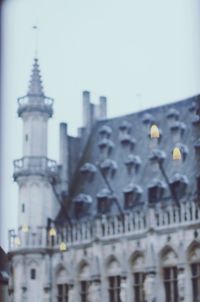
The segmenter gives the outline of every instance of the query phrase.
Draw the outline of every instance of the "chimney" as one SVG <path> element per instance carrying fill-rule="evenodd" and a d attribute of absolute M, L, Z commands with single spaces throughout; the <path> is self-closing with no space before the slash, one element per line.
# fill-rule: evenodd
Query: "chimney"
<path fill-rule="evenodd" d="M 104 96 L 100 96 L 99 101 L 99 119 L 106 119 L 107 117 L 107 98 Z"/>

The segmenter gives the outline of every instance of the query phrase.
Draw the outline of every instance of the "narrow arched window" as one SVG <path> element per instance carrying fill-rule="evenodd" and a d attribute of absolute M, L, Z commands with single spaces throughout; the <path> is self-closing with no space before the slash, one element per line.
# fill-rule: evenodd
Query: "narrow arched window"
<path fill-rule="evenodd" d="M 31 269 L 30 272 L 30 278 L 33 280 L 37 279 L 36 278 L 36 269 Z"/>

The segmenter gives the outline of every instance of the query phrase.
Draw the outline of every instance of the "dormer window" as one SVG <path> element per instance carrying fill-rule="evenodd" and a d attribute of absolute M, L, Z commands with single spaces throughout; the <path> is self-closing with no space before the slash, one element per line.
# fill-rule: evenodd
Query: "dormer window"
<path fill-rule="evenodd" d="M 102 189 L 97 195 L 97 207 L 98 213 L 105 214 L 109 212 L 110 211 L 111 203 L 111 192 L 107 189 Z"/>
<path fill-rule="evenodd" d="M 127 122 L 129 121 L 124 121 L 120 124 L 119 129 L 119 131 L 122 133 L 130 133 L 131 129 L 131 123 Z"/>
<path fill-rule="evenodd" d="M 133 150 L 134 146 L 135 146 L 136 140 L 129 135 L 131 134 L 125 133 L 123 134 L 121 134 L 120 141 L 122 146 L 124 147 L 128 146 L 126 147 L 129 147 L 130 151 Z"/>
<path fill-rule="evenodd" d="M 105 176 L 110 177 L 108 176 L 113 177 L 117 170 L 117 164 L 114 160 L 108 159 L 107 159 L 103 161 L 100 165 L 101 172 L 102 172 Z"/>
<path fill-rule="evenodd" d="M 152 114 L 148 113 L 145 113 L 143 117 L 143 123 L 148 126 L 153 124 L 155 121 L 155 119 Z"/>
<path fill-rule="evenodd" d="M 174 108 L 170 108 L 167 113 L 167 115 L 166 115 L 168 119 L 170 122 L 175 121 L 179 119 L 179 115 L 180 115 L 178 111 Z"/>
<path fill-rule="evenodd" d="M 109 126 L 105 125 L 103 125 L 99 130 L 100 137 L 103 139 L 104 138 L 110 138 L 111 134 L 112 134 L 112 130 Z"/>
<path fill-rule="evenodd" d="M 95 165 L 92 164 L 87 162 L 87 163 L 84 164 L 80 169 L 81 174 L 84 176 L 84 179 L 91 180 L 92 180 L 97 170 L 97 167 L 96 169 Z"/>
<path fill-rule="evenodd" d="M 129 184 L 124 190 L 124 208 L 126 209 L 130 209 L 137 205 L 140 200 L 141 195 L 142 193 L 142 189 L 137 185 L 133 184 Z"/>
<path fill-rule="evenodd" d="M 166 156 L 165 152 L 159 149 L 154 149 L 149 157 L 149 158 L 152 162 L 156 162 L 160 161 L 158 162 L 163 162 L 166 157 Z"/>
<path fill-rule="evenodd" d="M 181 153 L 181 157 L 183 161 L 185 160 L 189 151 L 188 152 L 188 147 L 185 145 L 181 143 L 176 144 L 176 147 L 179 148 L 179 149 Z"/>
<path fill-rule="evenodd" d="M 131 154 L 129 154 L 127 160 L 126 159 L 125 164 L 127 168 L 128 174 L 132 174 L 133 171 L 137 172 L 141 164 L 141 160 L 139 156 Z"/>
<path fill-rule="evenodd" d="M 74 203 L 74 214 L 76 218 L 79 218 L 87 214 L 88 214 L 89 209 L 92 203 L 92 197 L 90 195 L 84 194 L 83 193 L 76 196 L 73 201 Z"/>
<path fill-rule="evenodd" d="M 114 144 L 110 139 L 104 138 L 103 139 L 102 138 L 98 144 L 100 151 L 100 152 L 106 156 L 110 155 L 114 147 Z"/>
<path fill-rule="evenodd" d="M 186 127 L 184 123 L 183 122 L 175 121 L 173 122 L 172 122 L 170 126 L 172 134 L 172 138 L 174 142 L 175 140 L 175 142 L 180 140 L 182 137 L 185 131 Z"/>
<path fill-rule="evenodd" d="M 178 173 L 177 173 L 171 178 L 170 183 L 170 185 L 174 194 L 176 197 L 177 198 L 181 198 L 185 195 L 188 183 L 188 180 L 186 176 Z"/>
<path fill-rule="evenodd" d="M 155 204 L 160 201 L 164 193 L 164 189 L 166 188 L 165 184 L 162 181 L 158 180 L 154 180 L 150 186 L 148 188 L 148 196 L 149 204 Z"/>

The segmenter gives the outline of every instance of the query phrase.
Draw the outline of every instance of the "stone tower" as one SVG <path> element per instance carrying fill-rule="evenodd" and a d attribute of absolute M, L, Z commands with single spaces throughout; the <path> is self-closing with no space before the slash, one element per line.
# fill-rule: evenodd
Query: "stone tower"
<path fill-rule="evenodd" d="M 57 177 L 57 163 L 47 158 L 48 119 L 53 115 L 53 99 L 46 97 L 43 90 L 39 67 L 38 59 L 35 57 L 28 91 L 25 96 L 18 99 L 18 116 L 22 118 L 23 124 L 23 158 L 14 161 L 14 179 L 17 183 L 19 187 L 18 214 L 18 228 L 21 235 L 16 240 L 22 251 L 13 257 L 12 268 L 14 271 L 12 280 L 11 291 L 13 290 L 13 301 L 42 301 L 45 294 L 44 287 L 49 281 L 42 277 L 49 274 L 45 271 L 47 266 L 47 261 L 42 250 L 38 251 L 37 247 L 37 243 L 43 236 L 42 230 L 46 229 L 48 217 L 53 219 L 58 211 L 58 203 L 56 199 L 55 189 L 55 185 Z M 25 250 L 21 247 L 26 246 Z M 32 244 L 27 245 L 28 242 Z"/>

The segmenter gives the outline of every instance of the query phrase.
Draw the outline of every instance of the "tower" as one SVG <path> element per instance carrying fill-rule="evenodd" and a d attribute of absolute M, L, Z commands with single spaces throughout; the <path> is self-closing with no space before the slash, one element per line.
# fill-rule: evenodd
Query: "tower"
<path fill-rule="evenodd" d="M 23 158 L 14 161 L 14 180 L 18 183 L 19 189 L 18 218 L 18 223 L 19 227 L 30 227 L 33 229 L 37 227 L 46 225 L 47 217 L 53 218 L 56 212 L 56 207 L 57 205 L 53 191 L 52 184 L 55 180 L 57 173 L 57 167 L 55 161 L 48 159 L 47 154 L 48 124 L 48 119 L 53 115 L 53 99 L 45 96 L 42 85 L 38 60 L 36 57 L 34 60 L 30 82 L 27 94 L 25 96 L 18 99 L 18 116 L 22 118 L 23 124 Z"/>
<path fill-rule="evenodd" d="M 55 184 L 57 183 L 58 175 L 58 167 L 55 161 L 49 159 L 47 155 L 48 119 L 53 115 L 53 99 L 45 96 L 42 85 L 38 60 L 36 57 L 34 60 L 30 82 L 27 94 L 18 99 L 18 116 L 22 118 L 23 126 L 23 158 L 14 161 L 14 174 L 13 176 L 19 187 L 18 214 L 18 230 L 19 236 L 16 243 L 19 249 L 17 253 L 12 253 L 11 271 L 11 275 L 9 287 L 12 299 L 16 302 L 27 301 L 44 301 L 46 295 L 48 302 L 49 286 L 50 283 L 48 270 L 50 255 L 45 255 L 46 247 L 46 238 L 43 234 L 45 233 L 48 218 L 54 219 L 59 207 L 56 198 Z M 40 243 L 43 242 L 42 249 Z"/>

